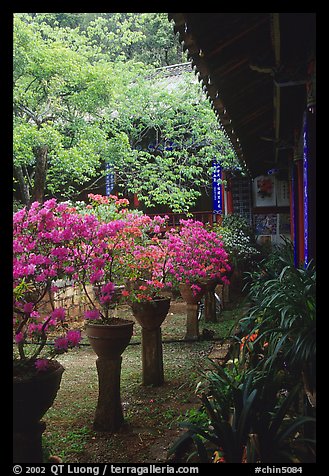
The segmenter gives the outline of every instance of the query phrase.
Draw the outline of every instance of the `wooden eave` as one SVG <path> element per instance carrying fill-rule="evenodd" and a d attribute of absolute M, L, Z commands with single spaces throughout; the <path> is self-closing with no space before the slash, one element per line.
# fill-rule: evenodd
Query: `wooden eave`
<path fill-rule="evenodd" d="M 276 146 L 282 138 L 288 143 L 306 105 L 306 91 L 305 82 L 307 66 L 313 46 L 313 41 L 315 34 L 315 13 L 168 13 L 169 19 L 174 21 L 174 28 L 195 69 L 201 84 L 208 97 L 221 125 L 226 132 L 241 161 L 246 164 L 252 176 L 262 173 L 278 162 L 280 151 Z"/>

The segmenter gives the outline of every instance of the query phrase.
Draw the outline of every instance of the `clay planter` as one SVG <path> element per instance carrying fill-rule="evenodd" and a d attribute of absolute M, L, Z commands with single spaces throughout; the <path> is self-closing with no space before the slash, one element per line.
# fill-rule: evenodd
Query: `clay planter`
<path fill-rule="evenodd" d="M 87 323 L 85 327 L 86 333 L 91 346 L 99 358 L 114 359 L 118 359 L 121 355 L 129 343 L 132 335 L 134 322 L 133 321 L 117 318 L 119 319 L 112 319 L 110 324 L 105 324 Z"/>
<path fill-rule="evenodd" d="M 194 305 L 198 304 L 201 300 L 206 291 L 206 287 L 205 285 L 197 284 L 201 289 L 197 292 L 193 292 L 190 284 L 180 283 L 179 286 L 179 290 L 184 301 L 188 304 L 194 304 Z"/>
<path fill-rule="evenodd" d="M 193 292 L 190 284 L 179 283 L 179 289 L 182 297 L 186 302 L 187 315 L 186 326 L 186 332 L 185 339 L 194 341 L 199 339 L 199 332 L 198 309 L 198 304 L 201 300 L 204 295 L 214 287 L 215 280 L 211 280 L 200 283 L 195 283 L 198 287 L 202 288 L 197 292 Z"/>
<path fill-rule="evenodd" d="M 40 421 L 43 416 L 52 405 L 56 397 L 61 381 L 64 368 L 58 361 L 52 361 L 51 370 L 39 373 L 39 374 L 29 378 L 21 378 L 18 376 L 14 376 L 13 383 L 13 435 L 14 463 L 42 463 L 42 434 L 46 427 L 45 423 Z"/>
<path fill-rule="evenodd" d="M 131 304 L 131 308 L 134 316 L 139 323 L 143 328 L 151 329 L 159 327 L 163 322 L 168 313 L 170 306 L 170 298 L 159 298 L 151 301 L 147 301 L 139 303 L 135 302 Z"/>
<path fill-rule="evenodd" d="M 168 313 L 170 306 L 170 298 L 159 298 L 152 301 L 147 301 L 140 303 L 132 303 L 131 306 L 134 317 L 142 327 L 142 357 L 143 379 L 143 385 L 161 386 L 164 382 L 163 359 L 161 329 L 161 325 Z"/>
<path fill-rule="evenodd" d="M 121 319 L 112 319 L 113 324 L 100 324 L 88 323 L 85 328 L 90 343 L 94 351 L 98 356 L 96 364 L 98 374 L 99 390 L 98 400 L 94 420 L 94 429 L 97 431 L 115 432 L 119 430 L 124 421 L 121 399 L 120 389 L 122 354 L 129 343 L 132 335 L 134 322 L 129 320 Z"/>

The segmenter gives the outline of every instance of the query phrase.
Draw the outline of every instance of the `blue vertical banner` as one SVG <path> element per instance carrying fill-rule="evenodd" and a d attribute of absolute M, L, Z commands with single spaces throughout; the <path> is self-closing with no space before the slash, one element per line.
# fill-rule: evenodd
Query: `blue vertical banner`
<path fill-rule="evenodd" d="M 213 177 L 212 175 L 213 183 L 213 212 L 216 213 L 222 213 L 222 185 L 221 181 L 222 177 L 222 168 L 220 164 L 215 160 L 213 160 Z"/>
<path fill-rule="evenodd" d="M 309 210 L 308 187 L 308 136 L 307 117 L 304 113 L 303 128 L 303 186 L 304 208 L 304 256 L 305 268 L 308 263 L 308 237 L 309 225 L 308 218 L 309 220 L 308 214 Z"/>
<path fill-rule="evenodd" d="M 111 165 L 108 163 L 106 163 L 105 166 L 106 173 L 105 178 L 105 186 L 106 196 L 109 196 L 111 193 L 114 187 L 114 174 Z"/>

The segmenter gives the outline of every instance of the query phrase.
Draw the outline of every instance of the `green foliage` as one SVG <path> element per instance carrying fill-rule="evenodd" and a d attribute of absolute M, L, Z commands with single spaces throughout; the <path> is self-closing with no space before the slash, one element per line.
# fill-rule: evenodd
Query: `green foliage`
<path fill-rule="evenodd" d="M 211 186 L 212 160 L 217 158 L 224 167 L 237 168 L 237 160 L 228 140 L 220 129 L 209 103 L 204 97 L 192 72 L 177 78 L 166 78 L 165 71 L 154 71 L 154 66 L 177 62 L 177 44 L 165 14 L 145 13 L 62 14 L 58 13 L 33 14 L 17 13 L 14 19 L 14 169 L 24 201 L 29 202 L 29 195 L 40 197 L 35 188 L 45 186 L 45 195 L 75 199 L 81 191 L 104 184 L 105 162 L 110 164 L 124 194 L 137 193 L 140 200 L 146 207 L 164 205 L 174 212 L 187 212 L 204 191 L 208 193 Z M 36 170 L 41 171 L 44 179 L 44 185 L 35 179 Z"/>
<path fill-rule="evenodd" d="M 233 268 L 242 271 L 252 268 L 260 254 L 259 250 L 257 248 L 252 230 L 246 219 L 236 214 L 231 214 L 223 217 L 222 224 L 216 224 L 213 228 L 222 238 L 225 249 L 229 255 L 230 261 L 233 265 Z"/>
<path fill-rule="evenodd" d="M 158 67 L 186 61 L 186 54 L 184 54 L 181 46 L 175 37 L 172 26 L 168 21 L 167 13 L 156 13 L 40 13 L 32 14 L 33 21 L 44 27 L 47 26 L 59 30 L 77 30 L 81 36 L 85 37 L 90 45 L 94 60 L 106 59 L 112 61 L 122 61 L 131 60 L 138 61 Z"/>
<path fill-rule="evenodd" d="M 291 250 L 291 246 L 288 242 L 282 249 L 281 255 L 276 254 L 260 264 L 261 271 L 253 273 L 253 284 L 250 289 L 250 296 L 254 303 L 248 315 L 240 321 L 242 329 L 248 329 L 254 332 L 257 328 L 259 335 L 258 340 L 268 342 L 266 365 L 271 366 L 276 365 L 277 361 L 286 361 L 292 371 L 299 373 L 307 368 L 314 369 L 316 354 L 316 270 L 312 262 L 305 267 L 294 267 Z"/>
<path fill-rule="evenodd" d="M 170 450 L 170 455 L 176 452 L 188 442 L 192 440 L 200 462 L 205 463 L 210 463 L 215 451 L 220 451 L 223 455 L 226 463 L 285 462 L 303 461 L 302 453 L 298 454 L 295 448 L 296 441 L 303 441 L 300 428 L 306 423 L 315 423 L 313 418 L 295 416 L 291 410 L 300 388 L 296 386 L 284 395 L 280 394 L 281 382 L 275 374 L 259 374 L 255 372 L 246 372 L 237 379 L 220 366 L 215 365 L 215 370 L 207 374 L 208 392 L 201 395 L 201 400 L 209 418 L 208 422 L 195 422 L 189 421 L 181 425 L 188 430 L 174 444 Z"/>

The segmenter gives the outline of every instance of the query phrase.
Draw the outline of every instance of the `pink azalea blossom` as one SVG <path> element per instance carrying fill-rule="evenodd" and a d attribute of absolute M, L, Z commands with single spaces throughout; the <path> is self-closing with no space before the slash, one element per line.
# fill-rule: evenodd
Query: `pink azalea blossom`
<path fill-rule="evenodd" d="M 100 317 L 100 313 L 98 309 L 91 309 L 93 310 L 89 310 L 85 311 L 84 315 L 86 319 L 93 320 L 99 319 Z"/>
<path fill-rule="evenodd" d="M 47 359 L 37 359 L 35 362 L 35 366 L 37 370 L 42 372 L 47 370 L 49 366 L 49 360 Z"/>
<path fill-rule="evenodd" d="M 23 332 L 18 332 L 20 333 L 15 334 L 15 342 L 18 344 L 24 341 L 25 338 Z"/>
<path fill-rule="evenodd" d="M 81 332 L 79 331 L 70 330 L 72 331 L 68 331 L 66 337 L 68 340 L 70 346 L 73 347 L 78 346 L 81 340 Z"/>
<path fill-rule="evenodd" d="M 58 337 L 54 342 L 54 347 L 57 352 L 66 351 L 68 350 L 69 342 L 67 337 Z"/>
<path fill-rule="evenodd" d="M 32 314 L 30 313 L 32 312 L 34 307 L 34 303 L 30 302 L 29 302 L 25 304 L 24 305 L 23 309 L 24 313 Z"/>
<path fill-rule="evenodd" d="M 52 313 L 51 314 L 52 318 L 53 318 L 59 321 L 64 321 L 65 319 L 65 309 L 62 307 L 54 309 Z"/>

